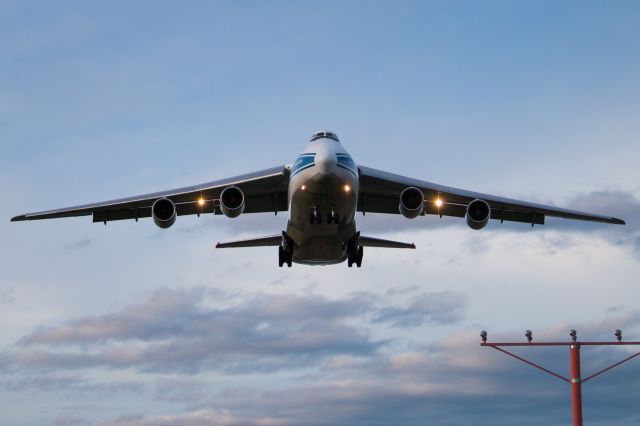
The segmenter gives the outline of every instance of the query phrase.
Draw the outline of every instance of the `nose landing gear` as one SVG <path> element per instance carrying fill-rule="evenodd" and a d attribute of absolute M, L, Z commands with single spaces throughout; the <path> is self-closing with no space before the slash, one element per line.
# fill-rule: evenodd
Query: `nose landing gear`
<path fill-rule="evenodd" d="M 311 209 L 310 218 L 310 223 L 313 224 L 320 224 L 322 219 L 321 220 L 321 215 L 319 211 L 318 210 L 317 206 L 315 206 Z"/>
<path fill-rule="evenodd" d="M 331 209 L 330 213 L 328 215 L 327 219 L 327 223 L 330 224 L 335 223 L 336 225 L 339 224 L 339 215 L 336 211 L 334 206 L 332 206 Z"/>

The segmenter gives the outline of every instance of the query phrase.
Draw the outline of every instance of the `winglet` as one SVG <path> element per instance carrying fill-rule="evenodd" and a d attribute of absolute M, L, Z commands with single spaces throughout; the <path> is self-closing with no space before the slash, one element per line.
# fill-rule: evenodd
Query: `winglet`
<path fill-rule="evenodd" d="M 12 218 L 11 217 L 11 222 L 22 221 L 28 220 L 26 215 L 18 215 L 20 216 L 16 216 Z"/>

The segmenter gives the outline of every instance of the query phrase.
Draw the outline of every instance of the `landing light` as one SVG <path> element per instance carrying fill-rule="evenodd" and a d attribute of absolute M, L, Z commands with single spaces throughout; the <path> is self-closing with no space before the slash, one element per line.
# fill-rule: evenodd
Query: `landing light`
<path fill-rule="evenodd" d="M 301 191 L 302 189 L 303 191 L 306 189 L 306 185 L 302 185 L 301 187 Z"/>
<path fill-rule="evenodd" d="M 344 185 L 344 190 L 345 192 L 349 192 L 351 189 L 349 185 L 347 184 Z"/>
<path fill-rule="evenodd" d="M 441 207 L 443 205 L 443 201 L 439 198 L 435 200 L 435 204 L 437 207 Z"/>
<path fill-rule="evenodd" d="M 202 206 L 205 204 L 205 200 L 203 198 L 199 198 L 201 199 L 198 199 L 198 203 L 201 207 Z"/>

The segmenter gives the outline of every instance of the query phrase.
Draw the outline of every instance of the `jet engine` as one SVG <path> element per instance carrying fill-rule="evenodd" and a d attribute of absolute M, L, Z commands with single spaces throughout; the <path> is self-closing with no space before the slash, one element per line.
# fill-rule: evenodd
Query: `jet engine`
<path fill-rule="evenodd" d="M 160 198 L 153 203 L 152 208 L 152 216 L 155 224 L 159 227 L 164 229 L 168 228 L 174 224 L 176 220 L 177 215 L 175 205 L 170 199 L 166 198 Z"/>
<path fill-rule="evenodd" d="M 468 204 L 466 215 L 466 221 L 469 227 L 475 230 L 479 230 L 486 226 L 490 218 L 491 214 L 491 208 L 489 204 L 485 201 L 481 199 L 476 199 Z"/>
<path fill-rule="evenodd" d="M 399 211 L 404 217 L 412 219 L 422 214 L 424 207 L 424 196 L 421 190 L 417 188 L 413 187 L 409 187 L 404 189 L 400 195 Z"/>
<path fill-rule="evenodd" d="M 239 188 L 234 186 L 231 186 L 224 189 L 220 195 L 220 208 L 223 214 L 228 217 L 233 218 L 237 217 L 244 212 L 245 204 L 245 198 L 243 192 Z"/>

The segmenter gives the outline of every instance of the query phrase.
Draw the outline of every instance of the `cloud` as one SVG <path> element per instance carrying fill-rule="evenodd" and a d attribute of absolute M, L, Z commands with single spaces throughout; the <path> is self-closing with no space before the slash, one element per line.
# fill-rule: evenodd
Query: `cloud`
<path fill-rule="evenodd" d="M 387 323 L 393 326 L 451 323 L 460 320 L 464 306 L 463 297 L 451 292 L 419 294 L 407 307 L 392 307 L 379 296 L 372 293 L 359 293 L 339 299 L 330 299 L 315 294 L 295 295 L 279 295 L 260 293 L 237 295 L 198 287 L 190 290 L 180 289 L 176 290 L 162 289 L 155 292 L 142 304 L 129 306 L 115 312 L 79 318 L 57 326 L 38 329 L 20 339 L 12 352 L 3 355 L 7 364 L 17 368 L 74 369 L 105 367 L 119 369 L 134 368 L 144 371 L 194 373 L 204 370 L 215 370 L 233 374 L 260 371 L 276 371 L 281 369 L 314 365 L 328 357 L 338 355 L 371 356 L 387 342 L 374 337 L 355 323 L 374 317 L 376 323 Z"/>
<path fill-rule="evenodd" d="M 84 238 L 82 239 L 77 241 L 73 243 L 67 244 L 62 247 L 64 248 L 62 249 L 71 251 L 89 247 L 93 241 L 89 238 Z"/>
<path fill-rule="evenodd" d="M 374 322 L 386 322 L 395 327 L 414 327 L 429 324 L 440 324 L 453 323 L 462 319 L 465 305 L 463 297 L 457 293 L 445 291 L 436 293 L 422 293 L 414 297 L 409 305 L 405 307 L 391 307 L 383 308 L 374 316 Z"/>
<path fill-rule="evenodd" d="M 479 330 L 464 325 L 461 330 L 423 344 L 411 338 L 408 345 L 390 345 L 373 337 L 372 327 L 379 325 L 413 329 L 419 324 L 431 326 L 458 322 L 464 317 L 465 299 L 454 292 L 425 293 L 411 287 L 381 295 L 367 291 L 333 299 L 313 294 L 287 295 L 261 293 L 233 293 L 201 287 L 192 289 L 161 289 L 142 303 L 101 315 L 79 318 L 58 326 L 38 329 L 21 339 L 13 350 L 3 355 L 7 363 L 4 375 L 5 387 L 15 392 L 61 391 L 126 393 L 136 391 L 136 381 L 93 381 L 76 376 L 78 368 L 107 374 L 111 370 L 140 374 L 159 373 L 152 398 L 168 407 L 160 415 L 147 408 L 107 421 L 87 423 L 102 426 L 188 425 L 311 425 L 342 424 L 359 425 L 386 424 L 421 425 L 427 418 L 434 425 L 563 424 L 569 422 L 568 385 L 479 344 Z M 621 367 L 585 385 L 585 401 L 599 401 L 585 404 L 585 414 L 593 425 L 634 424 L 640 416 L 625 408 L 634 405 L 640 362 Z M 565 323 L 534 331 L 534 340 L 567 339 L 567 329 L 578 328 L 580 339 L 613 340 L 612 329 L 623 328 L 626 337 L 639 333 L 640 310 L 618 307 L 602 321 L 586 323 Z M 624 358 L 629 352 L 621 347 L 598 349 L 584 347 L 583 352 L 583 375 L 588 375 Z M 564 375 L 568 374 L 566 349 L 541 349 L 513 351 Z M 222 389 L 193 372 L 266 374 L 276 379 L 227 382 Z M 489 341 L 523 339 L 522 331 L 490 330 Z M 294 378 L 280 381 L 281 373 Z M 184 407 L 172 414 L 171 407 Z"/>
<path fill-rule="evenodd" d="M 205 387 L 203 383 L 191 377 L 187 377 L 185 378 L 173 378 L 160 380 L 156 385 L 156 399 L 160 401 L 175 403 L 178 402 L 192 402 L 204 399 L 206 395 L 205 391 Z"/>
<path fill-rule="evenodd" d="M 224 390 L 203 401 L 199 394 L 186 413 L 169 416 L 140 415 L 97 424 L 103 426 L 128 426 L 218 423 L 236 425 L 317 425 L 338 424 L 361 425 L 385 424 L 424 425 L 427 418 L 432 425 L 456 425 L 463 424 L 486 425 L 561 425 L 570 423 L 570 390 L 567 384 L 493 350 L 479 347 L 478 330 L 465 329 L 418 350 L 395 353 L 378 352 L 368 357 L 338 355 L 325 360 L 320 370 L 287 387 L 264 388 L 244 387 Z M 634 405 L 638 390 L 637 376 L 640 372 L 640 362 L 627 364 L 584 385 L 585 417 L 594 425 L 619 425 L 634 424 L 640 421 L 640 414 L 627 408 Z M 567 348 L 534 348 L 513 351 L 564 375 L 568 374 Z M 618 347 L 591 350 L 583 346 L 583 377 L 625 357 L 628 351 Z M 625 317 L 612 318 L 596 323 L 574 324 L 584 337 L 605 338 L 599 334 L 613 324 L 635 324 L 633 330 L 637 332 L 638 312 Z M 537 339 L 569 339 L 566 334 L 567 324 L 560 324 L 534 333 Z M 508 331 L 499 338 L 524 340 L 520 332 Z"/>
<path fill-rule="evenodd" d="M 144 389 L 144 385 L 139 382 L 129 380 L 108 382 L 91 380 L 77 375 L 70 375 L 52 374 L 40 374 L 33 376 L 21 376 L 19 375 L 7 376 L 1 385 L 6 389 L 13 392 L 22 392 L 35 393 L 39 392 L 74 393 L 93 393 L 101 395 L 108 395 L 116 393 L 131 392 L 139 392 Z"/>
<path fill-rule="evenodd" d="M 640 258 L 640 200 L 632 192 L 603 190 L 579 194 L 565 203 L 559 203 L 570 209 L 588 212 L 621 218 L 627 222 L 624 226 L 547 217 L 545 226 L 532 229 L 529 224 L 491 221 L 486 229 L 509 231 L 526 232 L 557 229 L 572 232 L 587 233 L 596 235 L 619 246 L 630 248 L 635 255 Z M 363 234 L 388 233 L 415 230 L 422 230 L 445 226 L 466 226 L 463 219 L 431 216 L 420 217 L 410 220 L 398 215 L 368 214 L 364 217 L 357 216 L 358 225 Z M 560 246 L 567 241 L 557 240 Z M 542 202 L 546 204 L 554 204 L 550 202 Z"/>
<path fill-rule="evenodd" d="M 560 220 L 554 220 L 553 225 L 576 231 L 593 233 L 607 240 L 616 245 L 630 248 L 636 257 L 640 258 L 640 200 L 631 193 L 622 191 L 596 191 L 576 196 L 570 206 L 575 209 L 599 213 L 620 218 L 626 221 L 626 226 L 610 226 L 587 222 Z"/>
<path fill-rule="evenodd" d="M 84 418 L 75 416 L 64 415 L 60 415 L 54 418 L 50 424 L 50 426 L 86 426 L 90 424 L 90 421 Z"/>
<path fill-rule="evenodd" d="M 224 412 L 218 412 L 210 410 L 202 410 L 179 415 L 138 416 L 122 417 L 112 421 L 93 423 L 96 426 L 198 426 L 272 426 L 289 425 L 290 423 L 277 419 L 273 419 L 268 417 L 256 419 L 237 417 Z"/>
<path fill-rule="evenodd" d="M 11 305 L 15 304 L 16 298 L 15 300 L 14 288 L 15 287 L 11 286 L 5 289 L 1 290 L 0 291 L 0 304 L 4 304 Z"/>
<path fill-rule="evenodd" d="M 627 224 L 627 228 L 637 232 L 640 228 L 640 199 L 636 198 L 632 193 L 621 191 L 594 191 L 576 196 L 571 203 L 573 209 L 599 213 L 605 215 L 622 218 Z M 580 223 L 585 224 L 584 222 L 572 222 L 573 224 Z"/>

